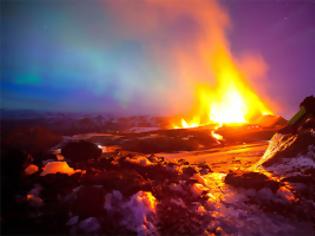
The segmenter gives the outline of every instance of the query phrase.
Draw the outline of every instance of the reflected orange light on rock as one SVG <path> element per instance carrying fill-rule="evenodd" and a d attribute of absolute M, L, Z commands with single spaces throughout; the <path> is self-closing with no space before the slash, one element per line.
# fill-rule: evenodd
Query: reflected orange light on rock
<path fill-rule="evenodd" d="M 179 125 L 175 125 L 172 127 L 176 129 L 183 128 L 194 128 L 200 126 L 200 118 L 199 120 L 197 116 L 195 119 L 194 117 L 191 121 L 187 122 L 183 117 L 181 120 L 181 124 Z"/>
<path fill-rule="evenodd" d="M 41 176 L 44 176 L 48 174 L 54 174 L 58 173 L 70 175 L 80 172 L 82 172 L 83 171 L 79 169 L 75 170 L 68 165 L 67 162 L 63 161 L 53 161 L 55 162 L 50 162 L 46 164 L 43 168 L 43 173 L 42 171 Z"/>
<path fill-rule="evenodd" d="M 31 175 L 35 173 L 39 170 L 39 167 L 37 165 L 31 164 L 29 165 L 25 168 L 24 173 L 27 175 Z"/>
<path fill-rule="evenodd" d="M 151 192 L 139 191 L 136 196 L 136 198 L 138 202 L 142 202 L 153 212 L 157 211 L 156 210 L 156 207 L 157 203 L 156 199 L 152 194 Z"/>

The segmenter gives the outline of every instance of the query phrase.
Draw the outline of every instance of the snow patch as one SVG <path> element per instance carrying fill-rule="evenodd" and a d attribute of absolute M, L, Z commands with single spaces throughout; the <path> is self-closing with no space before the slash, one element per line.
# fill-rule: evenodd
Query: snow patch
<path fill-rule="evenodd" d="M 132 195 L 130 199 L 124 206 L 127 214 L 122 223 L 124 225 L 129 229 L 135 231 L 139 235 L 153 235 L 151 234 L 158 235 L 157 230 L 155 226 L 156 200 L 152 194 L 153 193 L 149 192 L 140 191 L 133 195 Z"/>
<path fill-rule="evenodd" d="M 122 219 L 120 223 L 121 225 L 134 232 L 141 236 L 144 235 L 159 235 L 156 226 L 156 206 L 157 204 L 156 199 L 151 192 L 139 191 L 133 195 L 127 200 L 123 198 L 122 194 L 119 191 L 115 190 L 113 192 L 105 195 L 105 199 L 104 208 L 111 213 L 117 213 L 121 214 Z"/>
<path fill-rule="evenodd" d="M 286 177 L 290 176 L 294 176 L 302 173 L 304 169 L 308 169 L 315 168 L 315 145 L 310 145 L 308 148 L 308 152 L 304 155 L 300 155 L 295 157 L 287 158 L 282 158 L 281 162 L 266 168 L 265 169 L 277 175 L 282 176 L 286 176 Z"/>
<path fill-rule="evenodd" d="M 80 230 L 81 231 L 85 233 L 97 233 L 101 228 L 101 227 L 100 223 L 98 219 L 94 217 L 90 217 L 83 220 L 79 223 L 78 227 Z"/>
<path fill-rule="evenodd" d="M 132 157 L 127 157 L 125 160 L 130 163 L 142 166 L 143 167 L 149 166 L 154 164 L 145 156 L 141 155 L 137 155 Z"/>

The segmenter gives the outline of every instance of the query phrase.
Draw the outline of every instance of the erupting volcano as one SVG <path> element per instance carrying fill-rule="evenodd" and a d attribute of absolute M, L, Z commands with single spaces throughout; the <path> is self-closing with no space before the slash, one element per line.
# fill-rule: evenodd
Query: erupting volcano
<path fill-rule="evenodd" d="M 255 74 L 256 67 L 261 67 L 261 62 L 254 57 L 250 57 L 247 63 L 251 63 L 252 68 L 247 68 L 247 70 L 242 70 L 233 56 L 226 36 L 226 27 L 228 18 L 223 9 L 214 2 L 204 6 L 199 5 L 200 8 L 205 7 L 210 8 L 213 14 L 206 15 L 196 14 L 193 16 L 202 24 L 207 24 L 208 19 L 215 23 L 210 28 L 206 28 L 205 36 L 196 41 L 197 57 L 203 72 L 201 75 L 193 67 L 196 62 L 189 58 L 184 65 L 190 69 L 184 69 L 186 74 L 187 70 L 190 75 L 197 78 L 187 78 L 197 82 L 192 85 L 196 90 L 195 94 L 197 102 L 194 104 L 193 113 L 187 118 L 182 118 L 180 122 L 173 123 L 173 128 L 191 128 L 210 124 L 227 125 L 251 123 L 259 117 L 265 115 L 271 115 L 272 111 L 269 107 L 248 83 L 248 78 L 250 74 Z M 202 76 L 202 83 L 199 77 L 198 76 Z M 213 17 L 217 19 L 209 19 Z"/>
<path fill-rule="evenodd" d="M 220 124 L 218 125 L 229 124 L 227 125 L 250 123 L 255 118 L 265 115 L 271 115 L 272 113 L 257 95 L 247 86 L 241 81 L 240 76 L 234 68 L 230 73 L 227 68 L 227 72 L 223 71 L 223 73 L 218 75 L 219 79 L 218 86 L 214 88 L 209 88 L 205 86 L 201 87 L 199 91 L 199 113 L 195 114 L 191 119 L 187 119 L 182 118 L 180 125 L 175 124 L 172 128 L 191 128 L 211 124 Z"/>
<path fill-rule="evenodd" d="M 251 88 L 246 84 L 246 80 L 237 68 L 230 55 L 225 51 L 215 54 L 213 69 L 216 82 L 216 84 L 212 87 L 204 85 L 200 85 L 197 91 L 198 100 L 197 107 L 198 105 L 197 113 L 193 115 L 193 118 L 187 119 L 182 118 L 180 124 L 173 124 L 173 128 L 194 128 L 211 124 L 215 125 L 214 129 L 211 132 L 211 136 L 217 140 L 221 140 L 224 138 L 214 131 L 224 125 L 241 125 L 253 123 L 257 121 L 257 119 L 265 115 L 272 115 L 271 111 Z"/>
<path fill-rule="evenodd" d="M 0 28 L 3 41 L 1 66 L 0 117 L 0 178 L 1 182 L 0 235 L 127 235 L 148 236 L 179 235 L 244 236 L 315 235 L 315 109 L 314 84 L 314 19 L 315 5 L 308 1 L 182 0 L 78 0 L 42 1 L 3 0 L 1 4 L 4 21 Z"/>

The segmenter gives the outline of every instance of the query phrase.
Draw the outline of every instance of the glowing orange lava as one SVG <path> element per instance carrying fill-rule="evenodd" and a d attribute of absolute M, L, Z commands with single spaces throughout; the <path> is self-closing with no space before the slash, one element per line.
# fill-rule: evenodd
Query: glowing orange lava
<path fill-rule="evenodd" d="M 184 76 L 185 81 L 191 81 L 191 88 L 195 93 L 195 103 L 192 105 L 193 111 L 188 117 L 172 125 L 173 128 L 191 128 L 209 124 L 216 124 L 220 125 L 227 124 L 239 124 L 250 123 L 256 118 L 263 115 L 272 114 L 271 109 L 264 103 L 259 95 L 250 85 L 247 81 L 256 73 L 258 67 L 263 67 L 255 57 L 248 58 L 247 62 L 251 65 L 246 69 L 244 69 L 239 59 L 235 59 L 230 48 L 230 45 L 226 36 L 226 28 L 228 16 L 214 1 L 209 5 L 199 6 L 198 11 L 195 16 L 206 31 L 204 37 L 202 37 L 195 43 L 196 53 L 192 55 L 194 59 L 187 56 L 179 55 L 180 61 L 179 74 Z M 203 7 L 208 8 L 208 11 L 202 11 Z M 214 13 L 216 20 L 212 22 L 214 18 Z"/>
<path fill-rule="evenodd" d="M 262 101 L 241 79 L 240 75 L 237 71 L 236 67 L 231 67 L 221 68 L 222 72 L 218 73 L 217 77 L 218 83 L 214 89 L 207 86 L 201 86 L 198 90 L 199 112 L 193 115 L 193 118 L 189 120 L 182 118 L 180 125 L 174 123 L 173 128 L 192 128 L 210 124 L 218 124 L 221 126 L 224 124 L 241 124 L 248 123 L 255 117 L 263 115 L 272 114 L 272 113 Z"/>
<path fill-rule="evenodd" d="M 217 133 L 213 130 L 211 132 L 211 136 L 215 138 L 215 139 L 219 141 L 222 140 L 223 140 L 223 136 Z"/>

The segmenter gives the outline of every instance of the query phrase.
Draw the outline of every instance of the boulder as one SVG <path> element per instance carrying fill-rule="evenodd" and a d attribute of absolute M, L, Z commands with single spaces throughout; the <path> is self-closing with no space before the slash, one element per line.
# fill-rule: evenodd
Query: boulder
<path fill-rule="evenodd" d="M 311 95 L 311 96 L 306 97 L 300 104 L 300 107 L 304 107 L 307 113 L 313 114 L 311 115 L 315 116 L 315 97 Z"/>
<path fill-rule="evenodd" d="M 269 178 L 265 175 L 261 173 L 257 172 L 252 172 L 237 171 L 233 172 L 230 172 L 225 178 L 225 183 L 235 187 L 239 187 L 249 189 L 254 189 L 258 190 L 266 187 L 271 189 L 272 191 L 276 191 L 279 187 L 279 183 Z"/>
<path fill-rule="evenodd" d="M 99 148 L 93 143 L 81 140 L 81 141 L 74 142 L 70 142 L 63 146 L 61 150 L 61 154 L 68 160 L 75 161 L 73 162 L 78 162 L 85 161 L 91 159 L 96 159 L 100 157 L 103 151 Z"/>

